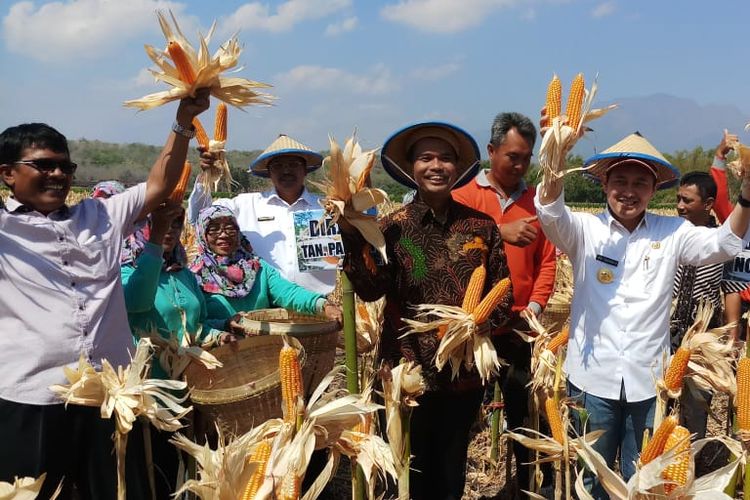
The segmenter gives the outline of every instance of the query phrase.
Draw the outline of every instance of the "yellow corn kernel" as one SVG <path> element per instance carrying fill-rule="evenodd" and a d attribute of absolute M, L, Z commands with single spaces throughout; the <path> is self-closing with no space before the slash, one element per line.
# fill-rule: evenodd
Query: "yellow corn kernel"
<path fill-rule="evenodd" d="M 476 267 L 472 273 L 464 296 L 462 307 L 463 310 L 470 313 L 478 306 L 483 292 L 487 271 L 483 263 Z"/>
<path fill-rule="evenodd" d="M 738 428 L 742 431 L 750 431 L 750 358 L 744 357 L 739 360 L 736 375 L 736 383 L 737 391 L 736 402 L 737 422 Z"/>
<path fill-rule="evenodd" d="M 567 346 L 569 339 L 569 326 L 565 325 L 560 333 L 553 338 L 549 343 L 547 347 L 552 353 L 557 354 L 557 352 L 560 347 Z"/>
<path fill-rule="evenodd" d="M 672 358 L 664 379 L 666 387 L 671 391 L 676 391 L 681 390 L 691 354 L 689 350 L 683 347 L 679 347 Z"/>
<path fill-rule="evenodd" d="M 224 102 L 220 102 L 217 106 L 216 114 L 215 118 L 214 139 L 216 141 L 225 141 L 227 136 L 227 107 Z"/>
<path fill-rule="evenodd" d="M 562 91 L 561 82 L 557 75 L 555 74 L 550 82 L 548 86 L 546 100 L 546 111 L 550 126 L 552 121 L 552 120 L 560 115 L 561 111 L 561 95 Z"/>
<path fill-rule="evenodd" d="M 172 193 L 170 194 L 169 199 L 171 202 L 178 203 L 182 203 L 184 196 L 190 176 L 191 172 L 191 167 L 190 162 L 186 160 L 183 167 L 180 178 Z"/>
<path fill-rule="evenodd" d="M 170 41 L 167 46 L 167 50 L 178 72 L 180 79 L 185 83 L 192 85 L 195 81 L 195 71 L 190 62 L 181 45 L 176 41 Z"/>
<path fill-rule="evenodd" d="M 270 440 L 263 440 L 255 447 L 252 454 L 248 459 L 248 463 L 252 462 L 258 464 L 246 486 L 240 500 L 253 500 L 264 479 L 266 468 L 270 455 L 272 446 Z"/>
<path fill-rule="evenodd" d="M 494 309 L 511 289 L 511 283 L 510 278 L 504 278 L 496 283 L 490 291 L 473 311 L 474 320 L 476 324 L 480 324 L 487 320 L 490 314 Z"/>
<path fill-rule="evenodd" d="M 679 446 L 676 452 L 681 453 L 676 460 L 666 467 L 662 473 L 662 478 L 671 482 L 664 485 L 665 493 L 669 494 L 679 486 L 683 486 L 686 484 L 690 459 L 690 439 L 689 441 L 690 432 L 684 427 L 677 425 L 670 435 L 665 445 L 665 452 Z"/>
<path fill-rule="evenodd" d="M 203 148 L 208 149 L 209 145 L 209 138 L 202 124 L 196 116 L 192 121 L 196 134 L 196 139 L 199 145 Z"/>
<path fill-rule="evenodd" d="M 280 351 L 279 358 L 279 372 L 281 384 L 283 412 L 285 422 L 296 422 L 298 403 L 303 393 L 301 368 L 297 350 L 288 344 L 287 338 L 284 336 L 284 345 Z"/>
<path fill-rule="evenodd" d="M 670 415 L 662 420 L 661 424 L 654 433 L 653 436 L 641 453 L 639 461 L 641 465 L 645 465 L 663 453 L 667 439 L 678 424 L 677 417 Z"/>
<path fill-rule="evenodd" d="M 552 397 L 548 397 L 545 401 L 545 409 L 549 425 L 553 439 L 563 445 L 565 430 L 563 426 L 561 413 L 559 406 Z"/>
<path fill-rule="evenodd" d="M 279 500 L 298 500 L 301 492 L 301 482 L 294 472 L 295 471 L 289 470 L 283 478 L 276 492 L 276 498 Z"/>
<path fill-rule="evenodd" d="M 581 120 L 581 116 L 584 93 L 584 78 L 582 73 L 578 73 L 572 82 L 566 106 L 566 113 L 568 120 L 568 125 L 574 129 L 577 129 Z"/>

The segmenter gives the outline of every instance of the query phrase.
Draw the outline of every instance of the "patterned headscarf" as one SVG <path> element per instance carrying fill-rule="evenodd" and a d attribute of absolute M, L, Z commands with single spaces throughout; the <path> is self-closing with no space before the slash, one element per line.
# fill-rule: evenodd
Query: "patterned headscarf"
<path fill-rule="evenodd" d="M 260 267 L 260 260 L 254 253 L 251 245 L 242 233 L 238 232 L 240 243 L 239 247 L 232 256 L 221 256 L 214 253 L 210 248 L 206 239 L 207 228 L 211 221 L 221 218 L 230 218 L 237 223 L 234 213 L 228 208 L 221 206 L 214 205 L 204 209 L 199 213 L 196 231 L 196 236 L 198 244 L 198 253 L 190 266 L 191 271 L 195 273 L 202 290 L 208 293 L 220 294 L 232 298 L 240 298 L 246 296 L 251 290 Z"/>
<path fill-rule="evenodd" d="M 91 198 L 108 198 L 116 194 L 119 194 L 125 191 L 126 189 L 124 185 L 118 181 L 113 180 L 111 181 L 103 181 L 96 184 L 93 188 L 91 194 Z"/>
<path fill-rule="evenodd" d="M 151 218 L 149 216 L 146 222 L 133 233 L 124 240 L 121 250 L 121 257 L 120 262 L 121 266 L 128 265 L 135 265 L 136 260 L 143 250 L 150 237 L 150 224 Z M 187 264 L 187 255 L 182 243 L 178 241 L 170 254 L 164 256 L 164 262 L 161 270 L 167 272 L 176 272 L 184 268 Z"/>

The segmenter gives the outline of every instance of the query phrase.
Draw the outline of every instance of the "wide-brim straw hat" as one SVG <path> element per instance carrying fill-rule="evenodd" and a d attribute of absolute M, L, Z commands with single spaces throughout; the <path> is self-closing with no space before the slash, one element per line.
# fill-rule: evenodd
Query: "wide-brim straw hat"
<path fill-rule="evenodd" d="M 452 189 L 463 186 L 475 177 L 480 165 L 480 151 L 477 143 L 468 132 L 454 125 L 443 122 L 431 121 L 420 123 L 412 124 L 398 130 L 387 139 L 381 151 L 381 161 L 385 170 L 394 180 L 407 187 L 417 189 L 418 187 L 413 177 L 413 163 L 409 158 L 409 150 L 419 140 L 425 138 L 436 138 L 444 140 L 450 144 L 456 152 L 458 159 L 456 165 L 459 177 Z"/>
<path fill-rule="evenodd" d="M 656 190 L 671 188 L 677 184 L 680 178 L 679 170 L 675 167 L 647 140 L 639 132 L 635 132 L 604 151 L 589 158 L 584 162 L 584 167 L 589 167 L 584 175 L 603 184 L 608 171 L 615 166 L 631 159 L 633 164 L 638 164 L 649 170 L 656 178 Z"/>
<path fill-rule="evenodd" d="M 250 166 L 249 170 L 255 175 L 261 177 L 269 178 L 268 164 L 273 158 L 284 155 L 291 155 L 300 157 L 304 159 L 306 166 L 306 173 L 310 173 L 317 169 L 322 165 L 323 159 L 321 155 L 305 145 L 284 134 L 280 134 L 276 140 L 264 150 L 262 154 L 255 159 Z"/>

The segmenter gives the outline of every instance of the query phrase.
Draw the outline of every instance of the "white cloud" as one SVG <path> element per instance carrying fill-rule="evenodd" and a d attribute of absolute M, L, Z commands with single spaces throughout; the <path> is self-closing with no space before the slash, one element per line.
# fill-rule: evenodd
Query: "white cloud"
<path fill-rule="evenodd" d="M 461 64 L 457 62 L 452 62 L 436 66 L 427 66 L 416 68 L 410 72 L 410 77 L 413 79 L 423 81 L 433 81 L 442 79 L 447 77 L 454 73 L 458 72 L 461 68 Z"/>
<path fill-rule="evenodd" d="M 354 30 L 358 24 L 358 19 L 356 16 L 352 16 L 343 20 L 339 22 L 330 24 L 326 27 L 325 34 L 327 36 L 336 36 L 341 34 L 347 32 Z"/>
<path fill-rule="evenodd" d="M 143 67 L 138 73 L 131 81 L 132 86 L 139 88 L 148 87 L 154 87 L 156 84 L 155 79 L 152 73 L 147 69 Z"/>
<path fill-rule="evenodd" d="M 257 1 L 246 3 L 238 8 L 234 13 L 227 17 L 223 23 L 228 31 L 247 30 L 260 30 L 277 33 L 289 31 L 298 24 L 307 20 L 321 19 L 351 6 L 351 0 L 288 0 L 280 4 L 272 13 L 268 4 Z"/>
<path fill-rule="evenodd" d="M 374 66 L 364 74 L 355 74 L 339 68 L 326 67 L 311 65 L 303 65 L 297 66 L 286 72 L 276 76 L 277 87 L 285 86 L 290 89 L 301 89 L 305 90 L 343 92 L 348 94 L 379 95 L 398 89 L 398 84 L 388 68 L 381 64 Z"/>
<path fill-rule="evenodd" d="M 381 9 L 381 16 L 390 21 L 405 24 L 425 32 L 444 33 L 456 33 L 480 24 L 493 11 L 512 7 L 521 3 L 521 0 L 400 0 L 398 3 L 387 5 Z"/>
<path fill-rule="evenodd" d="M 602 18 L 610 15 L 614 13 L 617 7 L 616 1 L 611 0 L 597 5 L 591 12 L 592 17 L 597 18 Z"/>
<path fill-rule="evenodd" d="M 75 59 L 93 59 L 101 57 L 125 41 L 157 28 L 155 10 L 171 8 L 176 16 L 185 9 L 183 4 L 165 0 L 131 0 L 123 1 L 101 0 L 72 0 L 65 2 L 57 1 L 44 4 L 37 8 L 32 1 L 24 1 L 13 4 L 2 21 L 3 35 L 8 50 L 42 61 L 66 62 Z"/>

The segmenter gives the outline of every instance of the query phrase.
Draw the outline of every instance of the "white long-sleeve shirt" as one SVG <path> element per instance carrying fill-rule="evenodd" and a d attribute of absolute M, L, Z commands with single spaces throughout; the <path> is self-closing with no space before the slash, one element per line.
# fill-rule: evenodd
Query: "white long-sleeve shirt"
<path fill-rule="evenodd" d="M 570 338 L 565 367 L 570 383 L 595 396 L 610 399 L 619 399 L 622 383 L 628 402 L 642 401 L 655 396 L 655 380 L 662 372 L 663 353 L 669 349 L 669 313 L 675 272 L 679 264 L 703 265 L 718 263 L 732 258 L 742 250 L 742 239 L 733 234 L 727 222 L 718 228 L 696 227 L 684 219 L 647 213 L 632 234 L 605 210 L 602 214 L 574 213 L 565 205 L 563 195 L 549 205 L 542 205 L 537 194 L 535 203 L 540 224 L 548 239 L 569 257 L 572 263 L 575 289 L 571 310 Z M 602 270 L 606 270 L 603 280 L 598 279 Z"/>
<path fill-rule="evenodd" d="M 247 238 L 257 255 L 280 271 L 283 277 L 307 289 L 324 294 L 330 293 L 334 288 L 336 281 L 336 270 L 301 272 L 299 268 L 293 216 L 294 212 L 321 209 L 318 196 L 312 194 L 305 187 L 299 199 L 289 205 L 273 189 L 268 191 L 242 194 L 230 199 L 226 198 L 213 201 L 210 192 L 206 192 L 200 183 L 196 182 L 189 199 L 188 210 L 189 221 L 193 224 L 197 223 L 198 214 L 202 209 L 213 204 L 225 206 L 231 209 L 237 218 L 240 230 Z"/>

